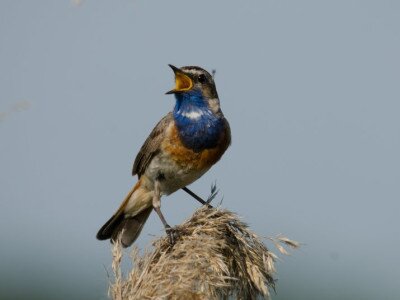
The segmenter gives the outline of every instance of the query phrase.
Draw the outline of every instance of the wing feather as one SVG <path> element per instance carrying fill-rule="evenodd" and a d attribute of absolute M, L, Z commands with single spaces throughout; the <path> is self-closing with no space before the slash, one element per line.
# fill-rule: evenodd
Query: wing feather
<path fill-rule="evenodd" d="M 142 146 L 138 154 L 137 155 L 133 165 L 132 174 L 133 176 L 138 174 L 139 178 L 145 171 L 147 167 L 150 163 L 152 159 L 160 150 L 160 146 L 165 135 L 165 131 L 168 126 L 173 120 L 173 116 L 171 112 L 162 118 L 152 131 Z"/>

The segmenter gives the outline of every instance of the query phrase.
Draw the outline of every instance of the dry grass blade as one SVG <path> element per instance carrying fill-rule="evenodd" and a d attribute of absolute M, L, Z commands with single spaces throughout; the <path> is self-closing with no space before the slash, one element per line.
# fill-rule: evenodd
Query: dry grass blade
<path fill-rule="evenodd" d="M 112 262 L 112 269 L 114 274 L 115 280 L 114 284 L 110 287 L 109 291 L 109 295 L 115 300 L 119 300 L 123 299 L 122 296 L 123 282 L 121 269 L 120 267 L 122 259 L 122 246 L 120 242 L 121 241 L 116 241 L 116 242 L 112 250 L 113 261 Z"/>
<path fill-rule="evenodd" d="M 206 203 L 209 204 L 214 200 L 214 198 L 218 195 L 219 191 L 217 188 L 216 182 L 215 184 L 214 182 L 211 186 L 211 191 L 210 195 L 207 199 Z"/>
<path fill-rule="evenodd" d="M 288 251 L 283 247 L 283 245 L 288 246 L 293 249 L 296 249 L 300 247 L 300 243 L 296 241 L 290 239 L 286 237 L 281 235 L 278 235 L 275 237 L 268 238 L 274 243 L 275 246 L 281 254 L 288 255 L 290 255 Z"/>
<path fill-rule="evenodd" d="M 133 267 L 126 279 L 121 278 L 120 264 L 122 251 L 120 243 L 115 244 L 113 252 L 113 269 L 116 279 L 110 288 L 110 294 L 113 299 L 225 299 L 231 298 L 235 299 L 244 299 L 269 298 L 271 288 L 274 289 L 274 278 L 275 268 L 274 263 L 277 257 L 269 251 L 259 238 L 233 213 L 219 208 L 212 208 L 202 207 L 196 211 L 191 218 L 175 228 L 179 231 L 179 236 L 174 246 L 170 246 L 168 238 L 164 237 L 158 239 L 153 243 L 154 249 L 140 257 L 136 248 L 133 253 Z"/>

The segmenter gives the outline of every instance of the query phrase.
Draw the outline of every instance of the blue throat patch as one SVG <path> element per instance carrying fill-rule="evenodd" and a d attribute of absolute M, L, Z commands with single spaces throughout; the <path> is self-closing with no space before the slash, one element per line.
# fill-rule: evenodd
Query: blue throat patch
<path fill-rule="evenodd" d="M 216 147 L 224 125 L 222 118 L 215 114 L 208 108 L 207 104 L 200 91 L 191 90 L 193 91 L 180 94 L 175 94 L 176 100 L 176 104 L 173 113 L 174 118 L 182 143 L 187 147 L 196 152 L 202 151 L 202 150 Z"/>

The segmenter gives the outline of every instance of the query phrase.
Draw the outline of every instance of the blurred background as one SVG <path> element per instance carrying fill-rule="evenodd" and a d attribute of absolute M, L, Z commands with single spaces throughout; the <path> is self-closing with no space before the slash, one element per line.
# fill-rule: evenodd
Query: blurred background
<path fill-rule="evenodd" d="M 1 0 L 0 8 L 0 299 L 106 299 L 111 260 L 110 243 L 95 240 L 96 231 L 109 218 L 136 180 L 131 177 L 131 167 L 136 154 L 153 127 L 174 105 L 174 96 L 163 94 L 173 86 L 173 74 L 167 64 L 201 66 L 209 70 L 216 69 L 216 82 L 223 110 L 232 127 L 233 144 L 218 165 L 190 187 L 206 198 L 212 182 L 217 181 L 224 207 L 238 213 L 260 236 L 272 236 L 281 233 L 304 244 L 301 249 L 278 262 L 277 299 L 400 299 L 399 219 L 400 139 L 400 1 L 284 1 L 280 0 L 238 1 L 162 1 L 124 0 L 26 1 Z M 177 224 L 189 217 L 199 205 L 181 191 L 163 199 L 163 211 L 171 224 Z M 163 232 L 160 220 L 153 213 L 136 245 L 142 249 Z"/>

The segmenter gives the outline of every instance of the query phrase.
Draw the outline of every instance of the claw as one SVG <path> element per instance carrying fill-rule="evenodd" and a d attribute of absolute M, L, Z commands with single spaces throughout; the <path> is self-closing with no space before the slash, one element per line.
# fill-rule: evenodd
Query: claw
<path fill-rule="evenodd" d="M 174 228 L 171 228 L 168 224 L 165 229 L 169 239 L 170 245 L 173 246 L 176 242 L 179 236 L 178 230 Z"/>

